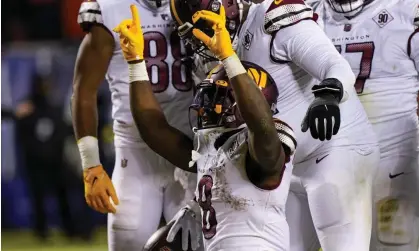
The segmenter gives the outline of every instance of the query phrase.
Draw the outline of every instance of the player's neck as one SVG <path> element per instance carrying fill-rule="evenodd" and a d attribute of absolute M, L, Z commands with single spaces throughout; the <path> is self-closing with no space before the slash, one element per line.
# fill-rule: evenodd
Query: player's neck
<path fill-rule="evenodd" d="M 251 4 L 243 3 L 243 15 L 241 21 L 240 19 L 241 23 L 242 24 L 246 21 L 249 11 Z"/>

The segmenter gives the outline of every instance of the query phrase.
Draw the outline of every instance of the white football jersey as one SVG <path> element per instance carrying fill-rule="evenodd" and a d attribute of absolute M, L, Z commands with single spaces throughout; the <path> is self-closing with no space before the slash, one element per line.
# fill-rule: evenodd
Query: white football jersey
<path fill-rule="evenodd" d="M 195 134 L 194 145 L 200 155 L 197 161 L 198 177 L 196 196 L 201 208 L 205 251 L 230 250 L 252 251 L 256 250 L 273 251 L 287 250 L 288 240 L 288 226 L 285 219 L 284 209 L 289 187 L 291 171 L 285 171 L 280 185 L 272 190 L 264 190 L 257 187 L 248 179 L 245 167 L 245 161 L 248 150 L 247 139 L 247 128 L 232 129 L 218 128 L 197 130 Z M 222 142 L 217 141 L 218 149 L 214 146 L 218 137 L 223 138 L 224 134 L 232 134 Z"/>
<path fill-rule="evenodd" d="M 169 123 L 192 137 L 188 116 L 188 108 L 193 98 L 193 83 L 190 69 L 192 64 L 188 65 L 186 52 L 175 29 L 168 5 L 158 9 L 151 8 L 140 0 L 96 0 L 82 3 L 77 21 L 85 28 L 93 24 L 103 25 L 115 39 L 115 49 L 106 76 L 112 96 L 113 107 L 112 112 L 114 123 L 114 134 L 130 138 L 130 142 L 141 143 L 141 139 L 130 112 L 129 89 L 129 79 L 128 66 L 124 58 L 119 42 L 119 35 L 112 31 L 122 20 L 131 18 L 130 4 L 136 4 L 139 12 L 145 43 L 144 54 L 152 87 Z"/>
<path fill-rule="evenodd" d="M 337 49 L 349 63 L 357 78 L 355 86 L 359 97 L 375 130 L 379 136 L 382 153 L 387 151 L 390 146 L 397 145 L 415 136 L 418 129 L 417 108 L 417 96 L 419 88 L 418 72 L 419 68 L 419 0 L 392 0 L 380 1 L 376 0 L 366 6 L 360 14 L 349 20 L 334 12 L 326 1 L 317 1 L 313 5 L 319 16 L 318 22 L 322 27 Z M 412 152 L 413 147 L 409 147 Z"/>
<path fill-rule="evenodd" d="M 346 77 L 348 71 L 353 80 L 353 74 L 347 62 L 338 54 L 329 40 L 313 20 L 313 10 L 301 0 L 285 0 L 281 1 L 266 0 L 259 4 L 251 6 L 246 20 L 242 26 L 239 34 L 238 55 L 240 59 L 256 64 L 267 71 L 275 80 L 279 93 L 277 105 L 278 112 L 276 116 L 290 125 L 295 131 L 298 143 L 298 147 L 294 159 L 294 163 L 298 163 L 317 155 L 322 154 L 332 147 L 340 147 L 353 145 L 376 144 L 376 139 L 362 106 L 356 96 L 352 81 L 348 83 Z M 310 104 L 314 99 L 311 88 L 325 78 L 337 78 L 342 82 L 348 95 L 347 100 L 339 105 L 341 114 L 341 123 L 339 133 L 333 136 L 332 140 L 323 142 L 313 139 L 309 131 L 305 133 L 301 132 L 301 124 Z M 307 33 L 308 37 L 295 41 L 295 37 Z M 334 73 L 330 76 L 330 70 L 334 66 Z"/>

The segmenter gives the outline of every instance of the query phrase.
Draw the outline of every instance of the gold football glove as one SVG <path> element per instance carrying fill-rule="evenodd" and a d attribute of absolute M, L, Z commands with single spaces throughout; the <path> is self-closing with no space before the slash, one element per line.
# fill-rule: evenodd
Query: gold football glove
<path fill-rule="evenodd" d="M 106 172 L 101 165 L 86 169 L 83 171 L 85 194 L 85 198 L 88 205 L 95 210 L 102 213 L 116 213 L 116 210 L 114 206 L 110 201 L 110 197 L 114 204 L 118 206 L 119 201 L 114 188 L 112 182 Z"/>
<path fill-rule="evenodd" d="M 130 6 L 132 15 L 132 19 L 127 19 L 122 21 L 118 26 L 112 30 L 120 35 L 120 45 L 124 56 L 127 62 L 138 60 L 143 60 L 144 58 L 143 54 L 144 48 L 144 43 L 143 32 L 142 32 L 140 20 L 137 8 L 134 4 Z"/>
<path fill-rule="evenodd" d="M 234 51 L 231 42 L 230 34 L 229 33 L 225 26 L 226 24 L 226 19 L 225 10 L 223 6 L 221 6 L 219 15 L 213 12 L 205 10 L 199 11 L 194 14 L 192 18 L 193 23 L 195 23 L 200 19 L 206 20 L 207 22 L 211 24 L 214 31 L 213 37 L 210 37 L 200 30 L 198 29 L 193 29 L 193 35 L 204 43 L 219 60 L 222 60 L 234 54 Z"/>

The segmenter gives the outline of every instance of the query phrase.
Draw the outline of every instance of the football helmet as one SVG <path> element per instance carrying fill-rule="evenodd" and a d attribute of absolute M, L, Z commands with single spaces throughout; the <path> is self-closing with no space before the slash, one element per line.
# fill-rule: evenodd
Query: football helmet
<path fill-rule="evenodd" d="M 337 13 L 343 14 L 346 17 L 353 17 L 357 15 L 363 10 L 364 6 L 365 6 L 372 2 L 374 0 L 328 0 L 329 4 L 333 10 Z"/>
<path fill-rule="evenodd" d="M 229 80 L 225 71 L 222 65 L 218 65 L 210 72 L 207 78 L 197 85 L 195 97 L 189 109 L 197 112 L 197 129 L 204 129 L 222 126 L 231 127 L 237 127 L 244 123 L 236 104 L 233 90 L 229 84 Z M 242 63 L 249 75 L 259 87 L 264 95 L 266 100 L 271 108 L 273 114 L 277 113 L 276 105 L 279 94 L 277 87 L 272 77 L 264 70 L 260 67 L 252 63 L 243 61 Z M 189 116 L 191 126 L 193 117 Z"/>
<path fill-rule="evenodd" d="M 168 4 L 169 2 L 169 0 L 141 0 L 143 1 L 149 6 L 156 9 L 164 6 Z"/>
<path fill-rule="evenodd" d="M 214 32 L 209 25 L 208 26 L 204 20 L 199 21 L 193 25 L 192 18 L 193 14 L 201 10 L 208 10 L 219 14 L 221 4 L 224 6 L 226 14 L 226 27 L 230 34 L 232 40 L 233 48 L 237 43 L 237 39 L 236 35 L 240 26 L 243 13 L 243 4 L 248 2 L 243 0 L 170 0 L 170 8 L 172 16 L 176 23 L 178 34 L 185 43 L 190 45 L 194 51 L 204 57 L 213 59 L 214 58 L 211 53 L 209 53 L 203 42 L 193 36 L 192 32 L 193 28 L 199 29 L 211 37 L 213 36 Z"/>

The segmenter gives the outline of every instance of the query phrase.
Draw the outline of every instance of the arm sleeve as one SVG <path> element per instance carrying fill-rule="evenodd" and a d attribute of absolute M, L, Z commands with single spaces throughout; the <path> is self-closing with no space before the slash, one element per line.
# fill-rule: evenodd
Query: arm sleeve
<path fill-rule="evenodd" d="M 275 36 L 271 49 L 271 55 L 276 59 L 283 61 L 291 61 L 303 69 L 311 75 L 321 81 L 328 78 L 333 78 L 337 79 L 342 83 L 344 90 L 344 96 L 341 102 L 344 102 L 350 94 L 355 93 L 354 87 L 355 77 L 349 64 L 338 52 L 332 43 L 317 24 L 311 20 L 304 20 L 294 25 L 278 31 Z"/>
<path fill-rule="evenodd" d="M 91 27 L 94 25 L 99 25 L 104 26 L 101 7 L 100 6 L 98 2 L 94 1 L 85 0 L 81 5 L 79 11 L 77 21 L 80 26 L 83 30 L 85 32 L 90 32 Z"/>

